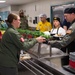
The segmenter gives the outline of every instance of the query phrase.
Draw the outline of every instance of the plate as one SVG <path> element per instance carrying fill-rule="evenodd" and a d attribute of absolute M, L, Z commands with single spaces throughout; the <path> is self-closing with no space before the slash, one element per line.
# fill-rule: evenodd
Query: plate
<path fill-rule="evenodd" d="M 62 38 L 64 36 L 53 35 L 53 37 L 57 37 Z"/>

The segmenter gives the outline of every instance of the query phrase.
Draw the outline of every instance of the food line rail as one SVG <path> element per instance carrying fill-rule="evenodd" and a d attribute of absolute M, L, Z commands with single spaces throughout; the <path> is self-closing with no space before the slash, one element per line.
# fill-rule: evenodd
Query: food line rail
<path fill-rule="evenodd" d="M 56 69 L 54 66 L 54 64 L 44 58 L 49 58 L 51 59 L 52 57 L 52 59 L 56 57 L 60 57 L 67 56 L 65 54 L 63 55 L 57 56 L 59 55 L 55 56 L 52 56 L 52 53 L 50 53 L 49 52 L 48 57 L 46 56 L 48 55 L 44 56 L 40 55 L 41 48 L 41 44 L 39 43 L 38 47 L 38 51 L 37 55 L 34 53 L 29 51 L 28 53 L 32 56 L 32 58 L 27 60 L 20 61 L 19 63 L 26 68 L 32 73 L 34 74 L 32 75 L 73 75 L 73 74 L 66 72 L 64 71 L 66 70 L 61 69 L 63 70 Z M 51 45 L 50 48 L 50 52 L 52 52 L 51 49 Z M 48 64 L 49 64 L 49 65 L 48 66 Z"/>
<path fill-rule="evenodd" d="M 54 64 L 49 62 L 50 61 L 48 61 L 44 59 L 41 60 L 37 59 L 28 59 L 30 60 L 25 60 L 20 62 L 21 65 L 27 69 L 29 69 L 27 70 L 33 74 L 31 75 L 75 75 L 75 74 L 73 74 L 62 69 L 60 69 L 56 68 Z"/>
<path fill-rule="evenodd" d="M 33 75 L 65 75 L 63 74 L 62 73 L 58 71 L 58 72 L 55 70 L 51 68 L 45 64 L 40 61 L 36 59 L 30 59 L 32 60 L 27 60 L 26 62 L 26 60 L 22 62 L 20 62 L 20 64 L 27 68 L 27 69 L 33 73 Z"/>
<path fill-rule="evenodd" d="M 28 61 L 23 61 L 23 64 L 21 61 L 20 64 L 24 66 L 35 75 L 55 75 L 53 74 L 47 70 L 45 69 L 35 62 L 31 60 L 26 60 Z M 30 70 L 30 68 L 31 68 L 31 69 Z"/>

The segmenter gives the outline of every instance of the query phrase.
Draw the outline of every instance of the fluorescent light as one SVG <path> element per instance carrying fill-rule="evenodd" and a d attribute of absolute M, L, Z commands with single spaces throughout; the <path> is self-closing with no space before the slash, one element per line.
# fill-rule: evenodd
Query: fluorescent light
<path fill-rule="evenodd" d="M 0 3 L 3 3 L 7 1 L 3 1 L 1 0 Z"/>

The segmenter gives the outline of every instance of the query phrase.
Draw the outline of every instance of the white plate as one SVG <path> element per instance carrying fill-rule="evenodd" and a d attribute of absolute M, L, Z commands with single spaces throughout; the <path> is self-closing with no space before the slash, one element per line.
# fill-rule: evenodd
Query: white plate
<path fill-rule="evenodd" d="M 53 35 L 54 37 L 58 37 L 62 38 L 64 36 Z"/>

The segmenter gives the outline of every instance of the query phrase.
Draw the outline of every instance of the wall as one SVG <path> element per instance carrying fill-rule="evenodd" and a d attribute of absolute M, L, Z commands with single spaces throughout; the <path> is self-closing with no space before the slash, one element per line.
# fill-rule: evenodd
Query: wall
<path fill-rule="evenodd" d="M 67 3 L 72 2 L 74 1 L 75 3 L 75 0 L 41 0 L 39 1 L 38 1 L 27 4 L 19 6 L 15 5 L 17 6 L 10 6 L 0 9 L 0 11 L 8 11 L 18 14 L 20 9 L 23 9 L 26 16 L 28 16 L 29 25 L 35 27 L 36 27 L 36 24 L 33 24 L 33 20 L 36 19 L 34 18 L 39 16 L 39 14 L 43 13 L 47 14 L 48 17 L 51 17 L 50 10 L 51 10 L 50 7 L 54 5 L 59 5 Z M 39 17 L 38 20 L 39 22 Z"/>
<path fill-rule="evenodd" d="M 12 6 L 7 6 L 5 7 L 0 9 L 0 12 L 7 11 L 13 12 L 18 14 L 19 8 L 19 6 L 17 5 L 10 5 Z"/>
<path fill-rule="evenodd" d="M 11 12 L 14 13 L 19 14 L 19 5 L 12 5 L 11 8 Z"/>
<path fill-rule="evenodd" d="M 13 13 L 19 14 L 19 6 L 18 5 L 14 5 L 14 7 L 12 4 L 11 6 L 7 6 L 3 8 L 0 9 L 0 15 L 3 21 L 4 20 L 7 18 L 8 14 L 12 12 Z"/>
<path fill-rule="evenodd" d="M 43 1 L 39 1 L 31 3 L 24 5 L 20 6 L 19 10 L 22 9 L 25 11 L 25 15 L 29 16 L 28 17 L 28 20 L 32 19 L 33 20 L 35 19 L 35 17 L 42 13 L 48 14 L 47 15 L 48 17 L 52 16 L 50 14 L 50 6 L 63 4 L 75 1 L 75 0 L 41 0 Z M 35 27 L 36 27 L 36 24 L 33 24 L 33 21 L 31 22 L 29 22 L 29 25 Z"/>
<path fill-rule="evenodd" d="M 5 7 L 0 9 L 0 12 L 9 11 L 11 11 L 11 6 L 7 6 Z"/>

